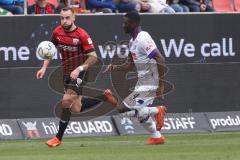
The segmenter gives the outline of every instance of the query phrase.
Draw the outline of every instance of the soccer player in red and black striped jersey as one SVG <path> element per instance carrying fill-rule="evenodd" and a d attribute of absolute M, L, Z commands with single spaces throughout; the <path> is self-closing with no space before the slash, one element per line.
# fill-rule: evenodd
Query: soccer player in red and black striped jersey
<path fill-rule="evenodd" d="M 45 143 L 50 147 L 55 147 L 61 144 L 61 141 L 71 116 L 71 113 L 77 113 L 96 105 L 102 101 L 107 101 L 113 105 L 117 105 L 117 101 L 114 97 L 109 89 L 105 90 L 102 94 L 96 95 L 95 99 L 86 98 L 81 96 L 83 83 L 85 76 L 85 74 L 90 66 L 97 62 L 97 55 L 94 49 L 93 43 L 87 32 L 83 29 L 75 25 L 75 16 L 71 8 L 66 7 L 61 10 L 60 15 L 61 25 L 57 26 L 54 30 L 52 34 L 52 42 L 57 46 L 62 57 L 62 61 L 64 77 L 63 78 L 64 82 L 64 86 L 65 92 L 62 101 L 62 108 L 61 119 L 59 123 L 59 129 L 57 135 Z M 51 60 L 45 60 L 41 69 L 36 74 L 37 79 L 41 79 L 44 75 L 47 68 Z"/>

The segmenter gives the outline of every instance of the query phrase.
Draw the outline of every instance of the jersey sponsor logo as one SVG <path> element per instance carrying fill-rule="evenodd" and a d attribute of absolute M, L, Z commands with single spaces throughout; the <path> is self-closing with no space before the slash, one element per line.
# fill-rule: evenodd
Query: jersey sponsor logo
<path fill-rule="evenodd" d="M 65 51 L 72 52 L 77 52 L 78 51 L 78 47 L 76 46 L 68 46 L 60 44 L 57 46 Z"/>
<path fill-rule="evenodd" d="M 36 121 L 32 122 L 22 122 L 22 124 L 26 127 L 27 131 L 27 134 L 29 138 L 34 138 L 35 137 L 40 138 L 40 135 L 38 130 L 36 126 L 37 125 Z"/>
<path fill-rule="evenodd" d="M 88 40 L 87 40 L 89 45 L 92 45 L 93 43 L 91 39 L 92 38 L 88 38 Z"/>
<path fill-rule="evenodd" d="M 140 94 L 134 94 L 133 97 L 134 101 Z"/>

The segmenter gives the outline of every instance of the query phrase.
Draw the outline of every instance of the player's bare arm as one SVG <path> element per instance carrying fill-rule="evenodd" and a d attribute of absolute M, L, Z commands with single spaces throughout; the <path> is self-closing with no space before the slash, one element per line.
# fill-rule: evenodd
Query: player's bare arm
<path fill-rule="evenodd" d="M 164 58 L 159 51 L 160 50 L 156 50 L 156 53 L 154 57 L 152 57 L 156 60 L 158 68 L 159 76 L 159 87 L 157 91 L 157 96 L 159 96 L 163 97 L 164 87 L 164 81 L 163 83 L 164 77 L 164 72 L 165 60 Z"/>
<path fill-rule="evenodd" d="M 42 79 L 44 77 L 47 67 L 48 67 L 51 60 L 49 58 L 48 60 L 44 60 L 43 65 L 41 69 L 37 71 L 36 76 L 37 79 Z"/>
<path fill-rule="evenodd" d="M 125 63 L 120 65 L 113 65 L 111 64 L 107 66 L 107 68 L 102 72 L 104 73 L 109 72 L 114 70 L 117 71 L 125 71 L 133 69 L 134 65 L 134 64 L 133 60 L 131 56 L 129 56 L 129 57 Z"/>
<path fill-rule="evenodd" d="M 85 71 L 91 66 L 97 62 L 97 55 L 95 51 L 93 52 L 92 52 L 88 54 L 89 56 L 87 60 L 81 65 L 76 68 L 76 69 L 72 71 L 70 77 L 74 80 L 78 78 L 80 72 Z"/>

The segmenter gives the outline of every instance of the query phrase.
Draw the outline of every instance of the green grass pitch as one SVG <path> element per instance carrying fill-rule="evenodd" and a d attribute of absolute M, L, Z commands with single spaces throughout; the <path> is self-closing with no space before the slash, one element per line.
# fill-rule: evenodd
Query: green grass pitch
<path fill-rule="evenodd" d="M 240 132 L 226 132 L 222 133 L 215 133 L 193 134 L 166 134 L 166 144 L 162 145 L 152 146 L 144 145 L 145 140 L 149 137 L 145 135 L 141 136 L 124 136 L 102 137 L 67 138 L 65 138 L 62 145 L 56 148 L 49 148 L 44 144 L 45 140 L 12 140 L 8 141 L 2 140 L 0 142 L 0 160 L 240 160 Z"/>

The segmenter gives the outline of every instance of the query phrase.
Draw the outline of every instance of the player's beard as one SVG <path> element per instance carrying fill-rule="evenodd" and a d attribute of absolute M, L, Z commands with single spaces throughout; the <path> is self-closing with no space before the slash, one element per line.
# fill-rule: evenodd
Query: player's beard
<path fill-rule="evenodd" d="M 63 27 L 65 31 L 70 31 L 71 27 L 72 29 L 73 23 L 69 24 L 71 25 L 62 25 L 62 27 Z"/>

